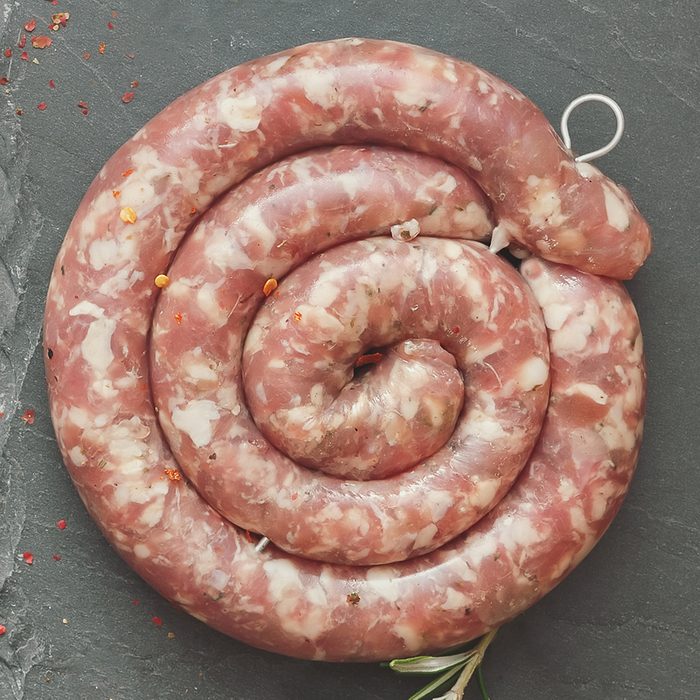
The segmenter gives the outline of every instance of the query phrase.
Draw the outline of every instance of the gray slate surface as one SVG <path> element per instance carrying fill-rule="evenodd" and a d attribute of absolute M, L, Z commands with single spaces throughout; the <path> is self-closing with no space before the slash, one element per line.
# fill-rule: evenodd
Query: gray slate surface
<path fill-rule="evenodd" d="M 306 41 L 350 35 L 376 36 L 423 44 L 482 65 L 517 86 L 538 103 L 556 125 L 565 104 L 581 93 L 601 90 L 619 100 L 627 116 L 627 133 L 619 147 L 597 165 L 629 188 L 656 233 L 654 255 L 630 286 L 643 322 L 650 373 L 647 431 L 637 477 L 625 506 L 601 544 L 564 584 L 498 635 L 485 667 L 493 700 L 619 700 L 700 697 L 698 650 L 699 406 L 699 331 L 698 142 L 700 88 L 697 34 L 700 12 L 694 0 L 619 2 L 573 0 L 461 2 L 297 0 L 268 1 L 62 0 L 57 9 L 45 0 L 1 1 L 1 47 L 14 45 L 20 25 L 34 15 L 43 29 L 52 10 L 71 11 L 68 27 L 55 34 L 52 48 L 33 52 L 40 65 L 13 59 L 11 85 L 0 96 L 0 404 L 5 416 L 0 421 L 0 620 L 9 630 L 0 640 L 0 700 L 167 699 L 405 698 L 419 685 L 378 667 L 312 664 L 261 653 L 218 634 L 165 603 L 128 569 L 104 541 L 85 512 L 61 464 L 49 418 L 38 339 L 45 291 L 53 260 L 79 200 L 102 163 L 148 119 L 185 90 L 234 64 Z M 598 146 L 610 133 L 610 116 L 592 107 L 573 118 L 575 148 L 581 152 Z M 141 82 L 134 102 L 124 106 L 119 99 L 134 78 Z M 28 406 L 36 410 L 36 423 L 28 425 L 19 418 Z M 119 13 L 113 32 L 106 28 L 112 8 Z M 25 549 L 35 553 L 31 568 L 20 560 Z M 88 118 L 78 111 L 77 100 L 91 104 Z M 55 528 L 58 518 L 68 519 L 66 531 Z M 108 43 L 104 56 L 97 54 L 100 39 Z M 45 113 L 35 109 L 41 99 L 49 103 Z M 162 628 L 150 622 L 153 614 L 163 618 Z"/>

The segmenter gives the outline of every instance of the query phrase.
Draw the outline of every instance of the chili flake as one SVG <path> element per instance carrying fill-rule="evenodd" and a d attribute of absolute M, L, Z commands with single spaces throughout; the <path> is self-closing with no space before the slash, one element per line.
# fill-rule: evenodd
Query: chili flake
<path fill-rule="evenodd" d="M 358 593 L 356 592 L 350 592 L 346 597 L 346 602 L 351 605 L 355 606 L 359 604 L 360 602 L 360 597 Z"/>
<path fill-rule="evenodd" d="M 0 624 L 0 636 L 4 636 L 7 630 L 7 629 L 4 625 Z"/>
<path fill-rule="evenodd" d="M 25 51 L 23 51 L 20 56 L 21 60 L 28 61 L 29 61 L 29 56 L 27 52 Z"/>
<path fill-rule="evenodd" d="M 119 216 L 121 220 L 125 223 L 134 224 L 137 220 L 137 215 L 133 208 L 129 207 L 125 207 L 121 209 Z"/>
<path fill-rule="evenodd" d="M 56 85 L 54 80 L 52 79 L 51 78 L 48 82 L 48 86 L 52 89 L 55 89 Z"/>
<path fill-rule="evenodd" d="M 37 36 L 33 36 L 31 39 L 32 46 L 37 49 L 44 49 L 50 47 L 54 41 L 50 37 L 43 35 L 39 35 Z"/>
<path fill-rule="evenodd" d="M 182 477 L 180 472 L 176 469 L 169 468 L 165 468 L 164 471 L 169 480 L 174 481 L 181 481 Z"/>
<path fill-rule="evenodd" d="M 8 84 L 9 83 L 9 79 L 8 78 L 4 76 L 0 76 L 0 86 L 3 86 Z"/>
<path fill-rule="evenodd" d="M 268 278 L 264 284 L 262 289 L 263 293 L 266 297 L 276 290 L 279 284 L 275 278 Z"/>
<path fill-rule="evenodd" d="M 41 111 L 42 111 L 46 110 L 47 106 L 48 105 L 44 102 L 40 102 L 37 106 L 37 109 Z"/>
<path fill-rule="evenodd" d="M 23 115 L 23 111 L 22 108 L 17 108 L 15 111 L 15 112 L 17 116 L 21 116 Z"/>
<path fill-rule="evenodd" d="M 131 102 L 134 98 L 135 94 L 134 92 L 126 92 L 122 95 L 121 99 L 123 103 L 127 104 Z"/>
<path fill-rule="evenodd" d="M 112 194 L 115 199 L 119 198 L 121 194 L 122 193 L 118 190 L 112 190 Z"/>
<path fill-rule="evenodd" d="M 80 100 L 77 104 L 79 108 L 83 109 L 87 109 L 88 107 L 88 103 L 84 101 Z"/>
<path fill-rule="evenodd" d="M 138 80 L 133 80 L 130 84 L 131 87 L 134 88 L 138 88 L 140 83 L 139 82 Z"/>
<path fill-rule="evenodd" d="M 60 530 L 65 530 L 67 526 L 67 523 L 65 519 L 59 519 L 56 523 L 57 528 Z"/>
<path fill-rule="evenodd" d="M 153 624 L 160 627 L 163 623 L 162 619 L 158 616 L 152 616 L 151 620 Z"/>
<path fill-rule="evenodd" d="M 10 48 L 6 48 L 4 51 L 4 56 L 7 58 L 11 58 L 12 56 L 12 49 Z"/>
<path fill-rule="evenodd" d="M 109 30 L 113 30 L 114 28 L 114 24 L 110 21 L 107 22 L 107 27 Z"/>
<path fill-rule="evenodd" d="M 375 364 L 381 361 L 384 355 L 380 352 L 373 353 L 360 355 L 355 362 L 354 366 L 357 368 L 365 366 L 371 364 Z"/>
<path fill-rule="evenodd" d="M 32 553 L 28 551 L 25 551 L 22 555 L 23 559 L 26 564 L 31 566 L 33 564 L 34 558 Z"/>
<path fill-rule="evenodd" d="M 21 34 L 20 38 L 17 44 L 19 48 L 23 49 L 26 45 L 26 43 L 27 39 L 26 34 Z"/>
<path fill-rule="evenodd" d="M 91 53 L 87 51 L 84 51 L 82 55 L 82 58 L 86 61 L 90 60 L 91 56 Z"/>
<path fill-rule="evenodd" d="M 105 52 L 106 46 L 106 44 L 104 41 L 100 41 L 98 47 L 98 51 L 102 56 Z"/>
<path fill-rule="evenodd" d="M 122 175 L 123 177 L 127 177 L 134 173 L 134 169 L 132 168 L 130 168 L 122 172 Z"/>
<path fill-rule="evenodd" d="M 297 322 L 301 321 L 302 317 L 302 316 L 301 312 L 297 311 L 293 313 L 293 317 L 296 322 Z"/>
<path fill-rule="evenodd" d="M 59 554 L 53 554 L 52 557 L 53 560 L 56 561 L 60 561 L 61 559 L 61 555 Z"/>
<path fill-rule="evenodd" d="M 27 408 L 24 412 L 21 417 L 21 418 L 26 424 L 31 425 L 35 422 L 35 412 L 32 408 Z"/>
<path fill-rule="evenodd" d="M 37 25 L 36 19 L 32 18 L 25 23 L 24 26 L 25 31 L 29 32 L 29 33 L 33 32 Z"/>
<path fill-rule="evenodd" d="M 67 12 L 60 12 L 52 15 L 52 30 L 57 31 L 61 27 L 66 27 L 66 24 L 71 15 Z"/>
<path fill-rule="evenodd" d="M 170 278 L 165 274 L 160 274 L 156 275 L 154 282 L 155 286 L 162 289 L 168 286 L 170 282 Z"/>
<path fill-rule="evenodd" d="M 193 206 L 192 206 L 190 210 L 190 216 L 193 216 L 197 214 L 197 208 Z"/>
<path fill-rule="evenodd" d="M 176 320 L 177 325 L 180 325 L 183 319 L 183 314 L 179 312 L 174 315 L 175 322 Z"/>

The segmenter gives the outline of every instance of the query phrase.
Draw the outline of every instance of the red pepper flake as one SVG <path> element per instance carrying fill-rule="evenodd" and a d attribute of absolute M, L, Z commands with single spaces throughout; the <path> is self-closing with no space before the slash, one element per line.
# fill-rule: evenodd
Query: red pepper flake
<path fill-rule="evenodd" d="M 131 102 L 134 98 L 135 94 L 134 92 L 126 92 L 122 95 L 121 99 L 123 103 L 127 104 Z"/>
<path fill-rule="evenodd" d="M 32 18 L 25 23 L 24 26 L 25 31 L 29 32 L 29 33 L 33 32 L 37 25 L 36 19 Z"/>
<path fill-rule="evenodd" d="M 89 112 L 90 111 L 86 108 L 85 108 L 81 110 L 81 111 L 84 116 L 87 116 Z"/>
<path fill-rule="evenodd" d="M 33 564 L 34 558 L 33 554 L 29 551 L 25 551 L 22 555 L 23 559 L 26 564 L 31 566 Z"/>
<path fill-rule="evenodd" d="M 356 606 L 360 603 L 360 595 L 356 592 L 350 592 L 346 597 L 346 602 L 351 605 Z"/>
<path fill-rule="evenodd" d="M 29 61 L 29 56 L 27 52 L 25 51 L 23 51 L 20 56 L 21 60 L 28 61 Z"/>
<path fill-rule="evenodd" d="M 182 477 L 181 473 L 176 469 L 168 468 L 164 468 L 164 472 L 168 478 L 172 481 L 181 481 Z"/>
<path fill-rule="evenodd" d="M 0 637 L 6 634 L 7 629 L 4 625 L 0 624 Z"/>
<path fill-rule="evenodd" d="M 88 107 L 88 103 L 82 100 L 77 103 L 79 108 L 83 109 L 87 109 Z"/>
<path fill-rule="evenodd" d="M 50 47 L 54 41 L 50 37 L 42 35 L 38 36 L 33 36 L 31 39 L 32 46 L 37 49 L 44 49 Z"/>
<path fill-rule="evenodd" d="M 118 199 L 120 197 L 121 193 L 119 190 L 112 190 L 112 196 L 116 199 Z"/>
<path fill-rule="evenodd" d="M 193 206 L 190 210 L 190 216 L 195 216 L 197 213 L 197 208 Z"/>
<path fill-rule="evenodd" d="M 65 519 L 59 519 L 56 523 L 57 528 L 60 530 L 65 530 L 67 526 L 67 523 Z"/>
<path fill-rule="evenodd" d="M 52 557 L 53 560 L 56 561 L 60 561 L 62 557 L 61 556 L 60 554 L 53 554 Z"/>
<path fill-rule="evenodd" d="M 90 60 L 91 56 L 91 53 L 87 51 L 84 51 L 82 55 L 82 58 L 86 61 Z"/>
<path fill-rule="evenodd" d="M 24 412 L 21 417 L 21 418 L 26 424 L 31 425 L 35 422 L 35 412 L 32 408 L 27 408 Z"/>
<path fill-rule="evenodd" d="M 151 620 L 153 624 L 159 627 L 162 626 L 163 622 L 161 618 L 158 616 L 152 616 Z"/>
<path fill-rule="evenodd" d="M 109 30 L 113 30 L 114 28 L 114 24 L 110 21 L 107 22 L 107 27 Z"/>
<path fill-rule="evenodd" d="M 271 278 L 267 279 L 263 286 L 262 290 L 263 294 L 267 297 L 278 288 L 278 283 L 276 279 L 271 277 Z"/>
<path fill-rule="evenodd" d="M 138 80 L 133 80 L 130 84 L 131 88 L 138 88 L 140 84 Z"/>
<path fill-rule="evenodd" d="M 105 52 L 106 48 L 106 44 L 104 41 L 100 41 L 98 47 L 98 51 L 102 56 Z"/>
<path fill-rule="evenodd" d="M 451 332 L 454 334 L 459 334 L 461 330 L 460 326 L 456 325 L 452 327 Z"/>
<path fill-rule="evenodd" d="M 22 108 L 17 108 L 15 111 L 15 112 L 17 116 L 21 116 L 23 115 L 23 111 Z"/>
<path fill-rule="evenodd" d="M 47 107 L 47 105 L 45 102 L 41 102 L 37 105 L 37 109 L 41 111 L 45 111 Z"/>
<path fill-rule="evenodd" d="M 176 320 L 177 325 L 180 325 L 182 322 L 183 318 L 183 314 L 179 312 L 174 315 L 175 322 Z"/>
<path fill-rule="evenodd" d="M 51 3 L 53 6 L 57 6 L 58 4 L 58 0 L 51 0 Z"/>
<path fill-rule="evenodd" d="M 51 78 L 48 82 L 48 86 L 52 89 L 55 89 L 56 85 L 54 80 L 52 79 Z"/>
<path fill-rule="evenodd" d="M 383 357 L 383 353 L 376 352 L 374 353 L 366 354 L 359 356 L 355 362 L 354 367 L 357 368 L 371 364 L 375 364 L 381 361 Z"/>
<path fill-rule="evenodd" d="M 71 15 L 67 12 L 60 12 L 52 15 L 52 22 L 53 26 L 51 28 L 55 31 L 59 29 L 59 27 L 66 27 L 66 24 Z"/>
<path fill-rule="evenodd" d="M 21 34 L 20 38 L 17 45 L 19 49 L 23 49 L 25 48 L 27 39 L 26 34 Z"/>
<path fill-rule="evenodd" d="M 13 53 L 11 48 L 6 48 L 4 51 L 4 56 L 7 58 L 11 58 Z"/>
<path fill-rule="evenodd" d="M 7 77 L 3 76 L 1 77 L 0 78 L 0 86 L 3 86 L 8 84 L 9 83 L 9 79 Z"/>
<path fill-rule="evenodd" d="M 297 311 L 293 313 L 293 317 L 296 322 L 297 322 L 301 321 L 302 317 L 302 316 L 301 312 Z"/>
<path fill-rule="evenodd" d="M 133 168 L 130 168 L 122 172 L 122 177 L 129 177 L 132 173 L 133 175 L 134 170 Z"/>
<path fill-rule="evenodd" d="M 111 12 L 111 16 L 114 20 L 115 19 L 118 17 L 118 11 L 114 10 L 112 10 Z"/>

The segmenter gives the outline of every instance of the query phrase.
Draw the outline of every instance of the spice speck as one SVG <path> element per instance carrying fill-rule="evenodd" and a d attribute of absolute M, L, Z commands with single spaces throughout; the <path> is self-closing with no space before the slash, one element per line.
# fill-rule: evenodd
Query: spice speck
<path fill-rule="evenodd" d="M 37 36 L 33 36 L 31 39 L 32 46 L 37 49 L 44 49 L 50 47 L 54 41 L 48 36 L 42 35 Z"/>
<path fill-rule="evenodd" d="M 29 20 L 24 24 L 24 29 L 28 32 L 33 32 L 37 25 L 36 19 L 33 18 Z"/>
<path fill-rule="evenodd" d="M 65 519 L 59 519 L 56 523 L 57 528 L 60 530 L 65 530 L 67 526 L 67 523 Z"/>
<path fill-rule="evenodd" d="M 123 103 L 127 104 L 131 102 L 134 98 L 135 94 L 134 92 L 126 92 L 122 95 L 121 99 Z"/>
<path fill-rule="evenodd" d="M 158 616 L 152 616 L 151 620 L 153 624 L 160 627 L 163 623 L 162 619 Z"/>
<path fill-rule="evenodd" d="M 35 412 L 32 408 L 27 408 L 20 417 L 22 421 L 29 425 L 33 424 L 35 420 Z"/>
<path fill-rule="evenodd" d="M 124 223 L 133 224 L 137 221 L 137 215 L 133 208 L 129 207 L 125 207 L 121 209 L 119 216 Z"/>
<path fill-rule="evenodd" d="M 4 625 L 0 624 L 0 636 L 2 636 L 6 634 L 7 629 Z"/>
<path fill-rule="evenodd" d="M 26 564 L 31 566 L 33 564 L 34 558 L 33 554 L 29 551 L 25 551 L 22 555 L 23 560 Z"/>
<path fill-rule="evenodd" d="M 46 110 L 47 106 L 48 105 L 44 102 L 40 102 L 37 106 L 37 109 L 41 111 L 42 111 Z"/>
<path fill-rule="evenodd" d="M 274 278 L 268 278 L 264 284 L 262 289 L 263 293 L 266 297 L 276 290 L 278 286 L 278 281 Z"/>

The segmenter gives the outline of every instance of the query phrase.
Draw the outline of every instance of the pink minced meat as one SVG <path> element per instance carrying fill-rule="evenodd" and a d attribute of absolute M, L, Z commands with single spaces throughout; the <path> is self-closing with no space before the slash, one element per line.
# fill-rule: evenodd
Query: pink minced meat
<path fill-rule="evenodd" d="M 87 508 L 124 559 L 163 595 L 209 625 L 255 646 L 298 657 L 331 660 L 377 660 L 440 649 L 471 639 L 525 610 L 560 581 L 592 549 L 617 511 L 630 483 L 641 440 L 645 377 L 639 322 L 622 285 L 586 272 L 626 279 L 635 273 L 649 252 L 649 230 L 626 193 L 590 166 L 575 164 L 537 108 L 514 89 L 480 69 L 427 50 L 392 42 L 352 39 L 310 45 L 248 63 L 216 77 L 173 103 L 120 149 L 99 173 L 81 204 L 56 262 L 48 296 L 44 334 L 52 416 L 65 462 Z M 334 401 L 303 376 L 296 385 L 274 381 L 279 362 L 310 372 L 320 369 L 297 361 L 308 350 L 348 379 L 346 384 L 369 385 L 364 403 L 393 385 L 382 362 L 400 368 L 418 348 L 425 353 L 416 370 L 447 390 L 403 395 L 381 399 L 404 419 L 431 415 L 426 397 L 442 397 L 444 410 L 425 439 L 441 446 L 418 465 L 398 447 L 398 468 L 391 468 L 390 435 L 412 432 L 399 420 L 386 433 L 377 479 L 347 480 L 331 473 L 349 468 L 341 434 L 338 460 L 301 452 L 303 439 L 291 445 L 303 464 L 293 464 L 276 449 L 305 427 L 284 414 L 307 398 L 322 412 Z M 397 283 L 382 290 L 367 316 L 368 337 L 346 337 L 345 316 L 337 338 L 349 347 L 319 347 L 318 331 L 330 332 L 337 312 L 315 284 L 328 280 L 323 261 L 334 258 L 357 278 L 366 271 L 374 285 L 385 261 Z M 521 265 L 528 292 L 514 271 L 476 242 L 491 230 L 489 201 L 499 243 L 513 241 L 537 255 Z M 292 516 L 339 497 L 340 518 L 314 533 L 306 521 L 272 522 L 274 511 Z M 233 189 L 244 177 L 297 151 L 350 141 L 383 143 L 430 155 L 348 146 L 284 160 Z M 355 357 L 379 343 L 385 355 L 372 380 L 348 375 Z M 394 514 L 408 516 L 402 530 L 383 514 L 370 514 L 383 495 L 407 494 Z M 152 279 L 168 269 L 182 238 L 202 213 L 170 271 L 172 282 L 159 297 Z M 464 491 L 428 490 L 424 480 L 438 481 L 454 465 Z M 390 227 L 415 220 L 422 233 L 411 243 L 389 239 Z M 339 296 L 348 306 L 358 302 L 359 281 L 343 278 Z M 254 527 L 274 541 L 260 553 L 240 527 Z M 281 284 L 258 314 L 267 278 L 279 278 Z M 531 419 L 543 410 L 548 379 L 552 387 L 539 438 Z M 335 247 L 307 264 L 320 266 L 313 278 L 304 276 L 305 263 L 314 253 Z M 471 529 L 445 534 L 460 518 L 471 523 L 488 511 Z M 465 389 L 460 399 L 451 362 L 435 344 L 451 355 Z M 364 557 L 387 564 L 364 566 L 335 563 Z M 289 421 L 290 431 L 274 432 L 275 416 Z M 123 206 L 135 210 L 135 224 L 119 218 Z M 428 475 L 425 465 L 442 453 L 446 458 Z M 401 323 L 406 333 L 383 327 L 383 318 Z M 306 307 L 311 308 L 311 337 L 304 336 Z M 426 284 L 411 304 L 411 283 Z M 318 561 L 295 538 L 320 550 Z M 299 280 L 299 316 L 291 311 Z M 337 527 L 344 530 L 342 546 L 332 542 Z M 231 316 L 252 329 L 245 338 Z M 401 534 L 390 544 L 383 528 Z M 414 304 L 426 312 L 410 321 Z M 248 412 L 259 399 L 263 415 Z M 284 337 L 280 322 L 296 327 Z M 460 453 L 465 438 L 475 449 Z M 551 370 L 547 372 L 546 324 Z M 244 515 L 236 500 L 253 508 Z"/>

